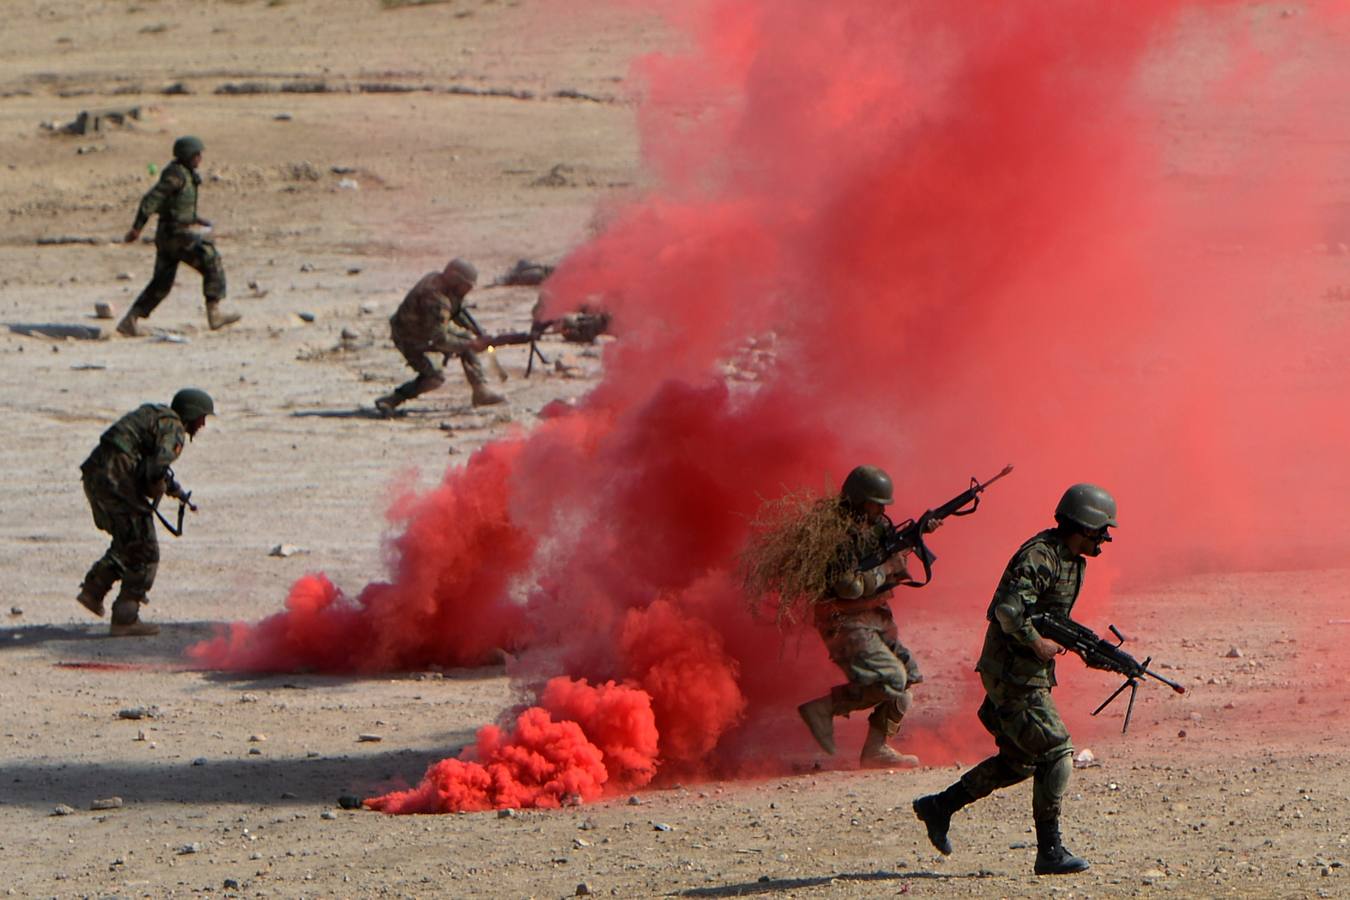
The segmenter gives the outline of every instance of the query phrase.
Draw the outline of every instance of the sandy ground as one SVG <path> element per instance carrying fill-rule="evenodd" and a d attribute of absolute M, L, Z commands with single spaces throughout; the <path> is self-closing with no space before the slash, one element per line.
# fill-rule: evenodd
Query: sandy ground
<path fill-rule="evenodd" d="M 694 784 L 559 812 L 403 818 L 337 809 L 337 798 L 411 783 L 515 700 L 501 668 L 356 679 L 295 675 L 249 679 L 189 669 L 181 651 L 220 622 L 275 612 L 294 578 L 316 568 L 349 588 L 380 576 L 385 503 L 391 487 L 433 483 L 448 460 L 531 421 L 547 401 L 582 393 L 597 380 L 603 350 L 545 343 L 570 366 L 524 379 L 525 350 L 506 348 L 508 407 L 475 411 L 457 378 L 394 422 L 367 415 L 371 400 L 407 376 L 388 340 L 386 318 L 410 283 L 454 254 L 474 259 L 489 281 L 521 256 L 553 261 L 585 237 L 605 199 L 640 183 L 633 110 L 620 85 L 630 54 L 661 39 L 650 20 L 541 14 L 541 3 L 470 0 L 385 11 L 375 0 L 236 2 L 9 2 L 0 53 L 0 320 L 0 404 L 7 422 L 0 520 L 4 629 L 0 631 L 1 889 L 18 896 L 571 896 L 580 888 L 610 896 L 1027 896 L 1330 897 L 1350 894 L 1350 729 L 1343 711 L 1346 570 L 1223 574 L 1134 587 L 1121 601 L 1188 696 L 1147 686 L 1128 736 L 1087 716 L 1116 683 L 1070 664 L 1065 714 L 1102 764 L 1076 772 L 1064 828 L 1071 847 L 1094 861 L 1090 873 L 1059 881 L 1034 878 L 1027 789 L 996 795 L 957 819 L 954 857 L 936 856 L 908 809 L 911 798 L 949 783 L 955 767 L 866 773 L 801 757 L 801 776 L 755 782 Z M 113 417 L 188 383 L 211 389 L 221 409 L 177 467 L 202 507 L 180 541 L 167 538 L 150 617 L 166 626 L 159 638 L 115 641 L 72 601 L 81 574 L 106 543 L 90 522 L 75 469 Z M 91 318 L 97 300 L 125 309 L 151 271 L 152 248 L 116 243 L 175 136 L 189 131 L 207 139 L 201 212 L 212 220 L 242 324 L 219 334 L 205 331 L 196 275 L 188 270 L 151 322 L 167 339 L 81 341 L 22 335 L 11 327 L 50 323 L 110 326 Z M 919 711 L 940 706 L 970 661 L 969 636 L 933 633 L 921 642 L 934 664 Z M 490 330 L 525 327 L 534 291 L 514 288 L 479 291 L 478 316 Z M 48 132 L 85 109 L 139 105 L 140 120 L 83 137 Z M 1307 629 L 1279 619 L 1266 602 L 1271 595 L 1307 597 Z M 276 87 L 305 80 L 343 92 L 216 93 L 247 81 Z M 37 246 L 37 239 L 64 236 L 97 242 Z M 302 550 L 286 558 L 268 556 L 282 542 Z M 120 809 L 90 809 L 117 796 Z"/>

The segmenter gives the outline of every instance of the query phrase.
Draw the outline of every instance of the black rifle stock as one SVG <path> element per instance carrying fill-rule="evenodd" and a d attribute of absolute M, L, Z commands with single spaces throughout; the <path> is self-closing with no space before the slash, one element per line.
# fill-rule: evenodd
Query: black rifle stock
<path fill-rule="evenodd" d="M 974 513 L 978 508 L 981 493 L 991 484 L 1011 473 L 1013 466 L 1008 464 L 999 473 L 982 483 L 973 477 L 968 489 L 935 509 L 930 509 L 915 519 L 909 519 L 899 524 L 889 523 L 889 531 L 876 550 L 859 562 L 859 571 L 865 571 L 881 565 L 897 553 L 907 550 L 913 551 L 920 560 L 924 569 L 924 581 L 919 582 L 909 579 L 898 583 L 911 587 L 922 587 L 931 581 L 932 574 L 931 567 L 937 557 L 925 544 L 923 538 L 931 523 L 955 516 L 965 516 Z"/>
<path fill-rule="evenodd" d="M 1079 656 L 1088 667 L 1124 675 L 1127 680 L 1092 712 L 1095 717 L 1128 687 L 1130 691 L 1130 697 L 1121 733 L 1126 731 L 1130 722 L 1139 680 L 1148 677 L 1167 685 L 1177 693 L 1186 693 L 1183 686 L 1150 670 L 1151 656 L 1141 662 L 1119 647 L 1126 639 L 1114 625 L 1108 626 L 1119 642 L 1114 644 L 1101 637 L 1089 628 L 1065 616 L 1043 613 L 1031 616 L 1031 623 L 1041 636 L 1049 639 Z"/>

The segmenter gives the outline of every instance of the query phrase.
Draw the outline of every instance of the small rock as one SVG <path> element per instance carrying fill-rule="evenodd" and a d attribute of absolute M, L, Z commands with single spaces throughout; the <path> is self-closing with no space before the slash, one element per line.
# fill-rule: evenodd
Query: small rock
<path fill-rule="evenodd" d="M 273 546 L 269 551 L 268 555 L 272 557 L 285 558 L 299 554 L 307 553 L 309 551 L 295 545 L 281 543 Z"/>
<path fill-rule="evenodd" d="M 667 832 L 673 830 L 669 824 L 658 822 L 652 822 L 654 831 Z"/>
<path fill-rule="evenodd" d="M 315 271 L 315 267 L 311 263 L 305 262 L 300 267 L 299 271 L 303 273 L 311 273 Z"/>
<path fill-rule="evenodd" d="M 143 742 L 147 740 L 146 734 L 143 729 L 138 729 L 136 741 Z"/>
<path fill-rule="evenodd" d="M 362 809 L 362 798 L 356 795 L 342 795 L 338 798 L 337 802 L 340 808 L 348 810 Z"/>
<path fill-rule="evenodd" d="M 573 843 L 575 848 L 584 848 L 592 846 L 590 842 L 578 837 L 574 839 Z"/>
<path fill-rule="evenodd" d="M 367 301 L 360 304 L 359 310 L 361 314 L 368 315 L 373 314 L 379 310 L 379 303 L 372 301 Z"/>
<path fill-rule="evenodd" d="M 152 717 L 152 713 L 149 709 L 141 707 L 136 707 L 132 708 L 125 708 L 118 711 L 117 715 L 119 719 L 134 720 Z"/>
<path fill-rule="evenodd" d="M 66 816 L 71 815 L 75 812 L 74 808 L 64 804 L 58 804 L 52 809 L 51 814 L 53 816 Z"/>
<path fill-rule="evenodd" d="M 1155 880 L 1165 878 L 1166 874 L 1161 870 L 1156 868 L 1152 868 L 1141 873 L 1141 877 L 1146 880 Z"/>
<path fill-rule="evenodd" d="M 357 738 L 357 742 L 379 742 L 383 740 L 382 735 L 374 733 L 360 733 Z"/>
<path fill-rule="evenodd" d="M 1027 849 L 1030 847 L 1029 843 L 1024 841 L 1015 841 L 1009 845 L 1009 848 L 1014 850 Z"/>
<path fill-rule="evenodd" d="M 10 616 L 19 616 L 23 615 L 23 609 L 18 606 L 12 606 L 10 609 Z"/>
<path fill-rule="evenodd" d="M 359 333 L 350 327 L 344 327 L 341 331 L 340 336 L 343 341 L 356 341 L 359 337 Z"/>
<path fill-rule="evenodd" d="M 315 313 L 307 311 L 297 312 L 297 316 L 303 321 L 307 323 L 313 323 L 317 318 Z"/>
<path fill-rule="evenodd" d="M 352 276 L 359 275 L 363 271 L 362 267 L 357 266 L 347 267 L 346 274 Z"/>
<path fill-rule="evenodd" d="M 132 273 L 123 271 L 118 273 L 115 277 L 117 281 L 129 281 L 133 279 Z"/>
<path fill-rule="evenodd" d="M 247 740 L 251 743 L 256 743 L 265 742 L 267 739 L 266 735 L 260 733 L 251 735 Z"/>
<path fill-rule="evenodd" d="M 252 747 L 248 749 L 248 755 L 262 755 L 262 748 Z"/>
<path fill-rule="evenodd" d="M 154 340 L 162 343 L 185 344 L 190 343 L 190 339 L 183 335 L 168 333 L 160 333 L 155 335 Z"/>
<path fill-rule="evenodd" d="M 111 303 L 104 301 L 100 301 L 95 303 L 94 309 L 96 318 L 101 319 L 111 319 L 115 317 L 115 307 Z"/>
<path fill-rule="evenodd" d="M 1241 658 L 1243 655 L 1241 650 L 1235 646 L 1231 646 L 1229 651 L 1225 655 L 1226 658 Z"/>
<path fill-rule="evenodd" d="M 330 810 L 326 810 L 320 813 L 320 818 L 327 820 L 333 820 L 337 819 L 337 814 Z"/>
<path fill-rule="evenodd" d="M 291 113 L 285 112 L 280 112 L 273 116 L 273 121 L 292 121 L 293 117 Z"/>
<path fill-rule="evenodd" d="M 290 800 L 297 799 L 298 795 L 292 792 L 286 791 L 280 795 L 280 799 L 285 800 Z"/>
<path fill-rule="evenodd" d="M 194 842 L 180 846 L 177 851 L 178 855 L 186 855 L 198 853 L 201 849 L 200 843 Z"/>
<path fill-rule="evenodd" d="M 633 795 L 628 798 L 627 803 L 628 805 L 633 806 L 641 805 L 643 801 L 637 795 Z"/>
<path fill-rule="evenodd" d="M 584 882 L 579 884 L 578 884 L 575 890 L 575 896 L 588 896 L 593 894 L 593 889 L 588 883 Z"/>
<path fill-rule="evenodd" d="M 194 766 L 206 766 L 208 761 L 206 757 L 198 757 L 193 759 L 191 765 Z"/>
<path fill-rule="evenodd" d="M 1094 753 L 1090 749 L 1084 748 L 1073 758 L 1073 764 L 1075 768 L 1083 768 L 1092 767 L 1100 765 L 1096 758 Z"/>
<path fill-rule="evenodd" d="M 123 801 L 121 797 L 116 796 L 94 800 L 91 804 L 90 810 L 103 810 L 118 809 L 123 806 Z"/>
<path fill-rule="evenodd" d="M 360 185 L 355 179 L 347 178 L 341 178 L 338 183 L 338 188 L 344 190 L 360 190 Z"/>
<path fill-rule="evenodd" d="M 240 886 L 239 880 L 232 878 L 224 878 L 222 888 L 228 890 L 238 890 Z"/>
<path fill-rule="evenodd" d="M 509 808 L 499 809 L 497 815 L 498 819 L 516 818 L 518 814 L 515 809 Z"/>
<path fill-rule="evenodd" d="M 245 693 L 240 696 L 240 703 L 257 703 L 258 699 L 257 695 L 250 693 Z"/>

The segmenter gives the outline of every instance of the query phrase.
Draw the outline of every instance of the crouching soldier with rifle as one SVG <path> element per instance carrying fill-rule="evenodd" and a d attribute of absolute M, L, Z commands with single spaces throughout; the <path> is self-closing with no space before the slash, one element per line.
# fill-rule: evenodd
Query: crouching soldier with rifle
<path fill-rule="evenodd" d="M 930 841 L 943 855 L 953 852 L 948 832 L 953 813 L 998 789 L 1033 779 L 1032 809 L 1038 845 L 1034 868 L 1037 875 L 1077 873 L 1089 868 L 1088 861 L 1071 853 L 1062 843 L 1059 827 L 1062 801 L 1072 772 L 1072 743 L 1050 694 L 1055 685 L 1054 658 L 1065 649 L 1035 628 L 1035 616 L 1048 615 L 1067 620 L 1080 591 L 1087 558 L 1100 555 L 1103 544 L 1112 540 L 1108 529 L 1117 526 L 1115 500 L 1106 490 L 1091 484 L 1074 484 L 1064 494 L 1055 511 L 1056 527 L 1040 532 L 1021 546 L 1008 563 L 987 613 L 989 623 L 977 668 L 987 695 L 977 713 L 981 723 L 994 738 L 999 752 L 977 765 L 941 793 L 920 797 L 912 803 L 916 816 L 925 824 Z"/>
<path fill-rule="evenodd" d="M 200 389 L 186 388 L 177 392 L 168 406 L 147 403 L 123 416 L 103 433 L 97 446 L 81 466 L 83 485 L 97 528 L 112 535 L 111 546 L 86 574 L 76 600 L 94 615 L 105 616 L 104 600 L 114 583 L 121 580 L 121 588 L 112 606 L 110 636 L 147 636 L 159 633 L 159 626 L 139 620 L 139 611 L 154 583 L 160 554 L 153 521 L 157 516 L 168 525 L 157 508 L 162 496 L 179 499 L 181 507 L 193 508 L 189 495 L 175 479 L 171 465 L 179 457 L 187 440 L 205 427 L 206 417 L 215 413 L 212 398 Z M 174 534 L 181 533 L 182 511 L 180 507 L 179 525 Z"/>

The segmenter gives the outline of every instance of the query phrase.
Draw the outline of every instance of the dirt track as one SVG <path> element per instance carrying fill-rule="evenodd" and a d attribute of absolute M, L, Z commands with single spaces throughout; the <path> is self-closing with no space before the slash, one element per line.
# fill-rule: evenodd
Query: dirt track
<path fill-rule="evenodd" d="M 457 378 L 395 422 L 368 415 L 370 400 L 407 376 L 387 337 L 387 315 L 416 276 L 464 254 L 490 278 L 523 256 L 553 261 L 584 238 L 604 200 L 641 183 L 632 108 L 620 84 L 630 55 L 662 38 L 648 20 L 556 15 L 540 26 L 538 3 L 467 2 L 381 11 L 377 2 L 106 2 L 12 3 L 0 42 L 0 197 L 0 310 L 5 324 L 88 323 L 96 300 L 127 307 L 151 271 L 151 248 L 116 243 L 175 135 L 190 130 L 208 140 L 201 209 L 213 221 L 242 325 L 206 333 L 194 274 L 186 271 L 151 323 L 184 340 L 68 341 L 0 334 L 1 402 L 8 421 L 0 545 L 7 624 L 1 635 L 5 889 L 17 896 L 159 896 L 223 892 L 251 896 L 572 896 L 583 882 L 597 895 L 714 897 L 779 892 L 798 897 L 953 896 L 1344 897 L 1350 851 L 1350 729 L 1343 711 L 1345 623 L 1347 569 L 1195 577 L 1132 589 L 1120 602 L 1149 633 L 1149 650 L 1193 691 L 1183 698 L 1146 686 L 1127 737 L 1086 715 L 1116 683 L 1069 665 L 1064 705 L 1079 746 L 1091 746 L 1102 765 L 1076 771 L 1064 827 L 1069 845 L 1095 864 L 1087 875 L 1050 882 L 1032 877 L 1027 790 L 1005 791 L 958 818 L 953 858 L 936 856 L 908 809 L 911 798 L 947 784 L 954 767 L 871 774 L 799 760 L 803 775 L 769 781 L 695 784 L 560 812 L 396 818 L 337 809 L 339 794 L 367 794 L 412 782 L 515 700 L 501 668 L 362 679 L 299 675 L 246 679 L 188 669 L 181 652 L 219 622 L 273 613 L 297 575 L 322 569 L 341 585 L 359 585 L 381 573 L 380 536 L 390 487 L 432 483 L 448 461 L 531 421 L 546 401 L 580 394 L 597 381 L 602 353 L 546 342 L 571 368 L 523 379 L 524 349 L 506 348 L 508 408 L 476 412 Z M 166 540 L 151 617 L 167 626 L 157 639 L 115 642 L 72 601 L 80 573 L 103 550 L 77 485 L 76 467 L 114 416 L 190 382 L 213 390 L 222 413 L 186 452 L 179 469 L 203 506 L 181 541 Z M 917 715 L 956 696 L 946 685 L 967 677 L 970 636 L 933 633 L 921 641 L 933 668 Z M 524 327 L 535 292 L 511 288 L 480 292 L 478 316 L 489 330 Z M 83 137 L 45 131 L 87 108 L 140 105 L 142 119 Z M 1273 594 L 1309 598 L 1302 623 L 1279 621 L 1265 600 Z M 63 235 L 101 242 L 36 246 L 36 239 Z M 116 795 L 122 808 L 92 812 L 92 801 Z M 304 549 L 286 559 L 267 555 L 281 542 Z M 155 708 L 139 721 L 117 717 L 129 707 Z M 269 91 L 216 93 L 250 81 Z"/>

